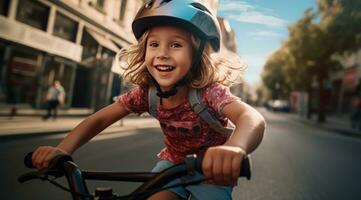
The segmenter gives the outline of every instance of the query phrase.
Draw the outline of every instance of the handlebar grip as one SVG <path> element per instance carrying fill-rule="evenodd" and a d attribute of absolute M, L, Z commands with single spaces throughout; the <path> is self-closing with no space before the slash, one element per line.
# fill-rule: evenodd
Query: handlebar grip
<path fill-rule="evenodd" d="M 251 159 L 250 155 L 247 155 L 243 160 L 241 166 L 240 177 L 246 177 L 248 181 L 249 180 L 251 179 L 251 172 L 252 168 Z"/>
<path fill-rule="evenodd" d="M 28 168 L 35 168 L 35 167 L 32 162 L 32 158 L 33 152 L 31 152 L 27 153 L 27 154 L 24 158 L 24 165 Z"/>
<path fill-rule="evenodd" d="M 49 164 L 49 167 L 50 169 L 57 168 L 61 167 L 62 164 L 67 161 L 73 161 L 72 157 L 66 154 L 59 154 L 54 157 Z M 32 162 L 32 158 L 33 152 L 29 152 L 24 158 L 24 165 L 29 168 L 35 168 L 35 167 Z"/>

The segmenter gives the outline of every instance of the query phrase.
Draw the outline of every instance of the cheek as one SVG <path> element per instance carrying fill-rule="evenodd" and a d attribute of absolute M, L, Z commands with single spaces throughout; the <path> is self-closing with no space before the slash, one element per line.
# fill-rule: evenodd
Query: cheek
<path fill-rule="evenodd" d="M 148 53 L 146 53 L 145 58 L 144 60 L 147 67 L 150 66 L 151 66 L 152 60 L 151 55 Z"/>

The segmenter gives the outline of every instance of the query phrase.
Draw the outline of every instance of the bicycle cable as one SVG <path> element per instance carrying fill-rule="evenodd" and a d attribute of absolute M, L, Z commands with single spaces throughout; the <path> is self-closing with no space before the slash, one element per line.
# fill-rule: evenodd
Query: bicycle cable
<path fill-rule="evenodd" d="M 146 197 L 150 194 L 154 194 L 160 191 L 176 187 L 182 186 L 186 186 L 200 183 L 209 179 L 210 178 L 199 178 L 201 179 L 197 179 L 189 181 L 185 181 L 181 180 L 181 183 L 174 184 L 169 186 L 156 189 L 146 191 L 142 192 L 139 192 L 128 195 L 122 197 L 118 197 L 115 199 L 121 200 L 125 198 L 126 197 L 141 197 L 146 196 Z"/>
<path fill-rule="evenodd" d="M 74 194 L 81 197 L 87 197 L 94 198 L 94 195 L 89 194 L 85 194 L 74 191 L 72 191 L 68 188 L 62 185 L 55 181 L 58 178 L 51 179 L 46 175 L 42 176 L 40 176 L 40 179 L 44 181 L 48 181 L 55 186 L 63 190 L 72 194 Z"/>

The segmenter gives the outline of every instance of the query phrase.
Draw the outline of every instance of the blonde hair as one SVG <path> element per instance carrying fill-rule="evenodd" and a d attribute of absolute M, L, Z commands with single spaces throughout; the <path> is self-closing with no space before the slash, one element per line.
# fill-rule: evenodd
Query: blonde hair
<path fill-rule="evenodd" d="M 200 67 L 196 67 L 195 73 L 193 72 L 191 77 L 187 79 L 187 85 L 194 88 L 202 88 L 213 83 L 219 83 L 228 86 L 241 83 L 243 82 L 243 72 L 246 66 L 234 52 L 230 57 L 230 52 L 213 53 L 210 45 L 207 42 L 201 58 Z M 124 63 L 120 67 L 124 70 L 123 77 L 128 82 L 141 86 L 147 87 L 152 84 L 151 76 L 147 69 L 145 64 L 146 44 L 149 33 L 149 31 L 146 31 L 139 40 L 137 44 L 130 45 L 130 46 L 121 50 L 116 57 L 120 63 Z M 192 34 L 192 39 L 193 49 L 196 50 L 199 45 L 199 39 Z"/>

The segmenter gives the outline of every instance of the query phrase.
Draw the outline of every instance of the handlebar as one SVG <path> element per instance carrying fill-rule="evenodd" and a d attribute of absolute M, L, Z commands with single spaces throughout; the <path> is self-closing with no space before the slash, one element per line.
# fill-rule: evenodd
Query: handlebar
<path fill-rule="evenodd" d="M 166 184 L 175 179 L 186 175 L 195 171 L 202 173 L 202 158 L 198 158 L 193 155 L 187 157 L 184 163 L 177 164 L 158 173 L 146 172 L 134 172 L 130 173 L 118 172 L 98 172 L 84 171 L 80 170 L 74 162 L 71 156 L 63 154 L 54 157 L 50 163 L 48 169 L 35 172 L 26 173 L 18 178 L 18 181 L 22 183 L 32 179 L 41 179 L 50 180 L 43 177 L 50 175 L 56 177 L 66 176 L 73 198 L 79 200 L 92 199 L 85 182 L 85 179 L 90 180 L 109 180 L 116 181 L 139 182 L 145 182 L 129 195 L 115 198 L 118 199 L 145 199 L 155 193 L 163 189 Z M 250 156 L 247 156 L 242 162 L 240 177 L 246 177 L 249 181 L 251 177 L 251 165 Z M 32 151 L 24 157 L 24 164 L 29 168 L 34 168 L 32 161 Z M 182 183 L 183 186 L 193 184 L 202 183 L 206 178 L 186 183 Z"/>

